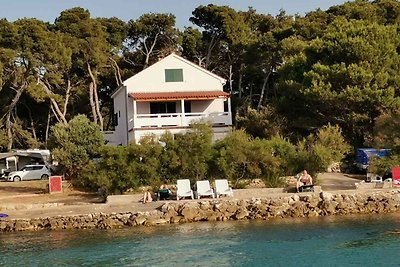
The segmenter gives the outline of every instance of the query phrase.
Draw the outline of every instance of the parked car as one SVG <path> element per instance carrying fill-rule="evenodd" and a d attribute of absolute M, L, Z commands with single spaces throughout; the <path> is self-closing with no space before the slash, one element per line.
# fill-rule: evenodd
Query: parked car
<path fill-rule="evenodd" d="M 51 172 L 49 168 L 45 165 L 26 165 L 26 166 L 21 169 L 22 170 L 12 172 L 8 174 L 7 180 L 10 181 L 16 181 L 33 180 L 48 179 L 51 174 Z"/>

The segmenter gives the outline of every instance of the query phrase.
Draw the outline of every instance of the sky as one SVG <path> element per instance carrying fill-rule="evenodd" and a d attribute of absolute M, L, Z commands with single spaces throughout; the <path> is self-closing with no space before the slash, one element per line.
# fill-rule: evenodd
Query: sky
<path fill-rule="evenodd" d="M 36 18 L 45 21 L 54 22 L 55 18 L 59 16 L 60 12 L 66 9 L 79 6 L 88 9 L 93 17 L 116 17 L 126 21 L 139 18 L 142 14 L 149 13 L 173 13 L 176 17 L 176 25 L 180 28 L 193 25 L 188 21 L 192 11 L 200 5 L 206 5 L 211 3 L 217 5 L 227 5 L 237 10 L 247 10 L 249 6 L 254 8 L 260 13 L 276 15 L 281 8 L 289 14 L 298 14 L 303 15 L 307 12 L 320 8 L 324 11 L 331 6 L 341 4 L 348 1 L 338 0 L 239 0 L 150 0 L 50 0 L 0 0 L 0 18 L 5 18 L 10 21 L 13 21 L 20 18 Z"/>

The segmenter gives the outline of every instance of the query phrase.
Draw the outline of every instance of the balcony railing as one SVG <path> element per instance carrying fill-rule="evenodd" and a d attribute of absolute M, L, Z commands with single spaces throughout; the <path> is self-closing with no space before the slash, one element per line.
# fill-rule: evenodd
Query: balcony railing
<path fill-rule="evenodd" d="M 209 122 L 214 125 L 231 125 L 232 123 L 231 114 L 228 112 L 215 112 L 213 113 L 175 113 L 153 114 L 138 114 L 133 117 L 129 119 L 129 129 L 136 128 L 153 128 L 181 126 L 188 126 L 193 123 L 202 120 Z"/>

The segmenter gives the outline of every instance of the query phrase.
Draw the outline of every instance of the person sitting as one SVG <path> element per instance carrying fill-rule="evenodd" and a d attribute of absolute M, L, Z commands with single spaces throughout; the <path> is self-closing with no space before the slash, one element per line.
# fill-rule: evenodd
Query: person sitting
<path fill-rule="evenodd" d="M 161 200 L 170 199 L 170 198 L 172 194 L 172 193 L 168 186 L 166 181 L 164 180 L 163 184 L 160 187 L 158 193 L 158 199 Z"/>
<path fill-rule="evenodd" d="M 154 201 L 153 200 L 151 193 L 149 190 L 146 190 L 144 193 L 142 200 L 143 204 L 150 202 Z"/>
<path fill-rule="evenodd" d="M 300 176 L 296 183 L 296 191 L 299 192 L 299 189 L 304 186 L 307 185 L 312 185 L 313 183 L 311 175 L 308 174 L 306 170 L 303 170 L 303 171 Z"/>

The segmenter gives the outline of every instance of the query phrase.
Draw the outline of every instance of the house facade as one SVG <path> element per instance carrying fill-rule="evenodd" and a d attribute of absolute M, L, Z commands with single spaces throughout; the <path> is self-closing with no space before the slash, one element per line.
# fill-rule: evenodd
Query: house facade
<path fill-rule="evenodd" d="M 160 136 L 167 131 L 177 134 L 186 132 L 192 123 L 201 121 L 210 123 L 213 127 L 215 140 L 221 138 L 231 131 L 232 121 L 230 95 L 222 90 L 226 80 L 175 54 L 171 54 L 125 81 L 112 95 L 114 106 L 114 114 L 115 132 L 104 134 L 111 145 L 126 145 L 132 141 L 138 142 L 143 136 L 150 135 Z"/>

